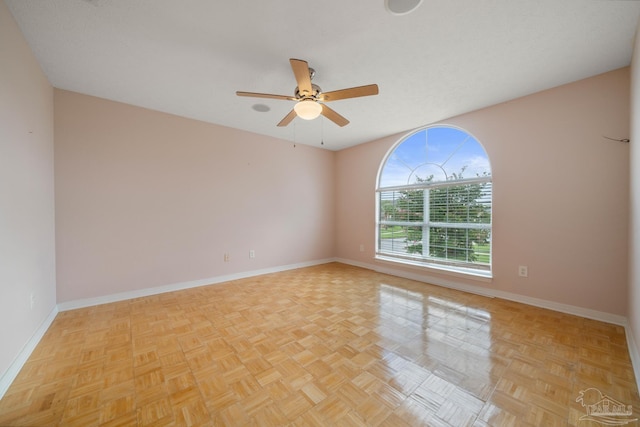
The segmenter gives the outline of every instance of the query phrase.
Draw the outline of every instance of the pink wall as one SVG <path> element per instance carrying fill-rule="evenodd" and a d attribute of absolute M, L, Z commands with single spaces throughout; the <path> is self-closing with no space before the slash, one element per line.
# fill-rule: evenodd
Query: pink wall
<path fill-rule="evenodd" d="M 4 382 L 3 378 L 12 363 L 56 306 L 55 272 L 53 154 L 53 89 L 46 79 L 4 2 L 0 2 L 0 363 L 0 390 Z M 31 302 L 32 294 L 36 297 L 32 309 Z"/>
<path fill-rule="evenodd" d="M 409 268 L 374 260 L 375 197 L 374 193 L 378 169 L 386 153 L 402 135 L 397 135 L 337 152 L 337 257 L 359 263 L 377 265 L 459 283 L 497 290 L 624 316 L 626 312 L 627 290 L 628 193 L 629 187 L 628 145 L 605 140 L 602 136 L 629 137 L 629 68 L 623 68 L 612 72 L 453 118 L 443 122 L 461 127 L 472 134 L 484 145 L 492 164 L 494 193 L 493 216 L 493 279 L 490 283 L 440 275 L 435 272 Z M 529 278 L 522 278 L 517 275 L 519 265 L 528 265 Z M 364 244 L 366 250 L 360 253 L 359 244 Z"/>
<path fill-rule="evenodd" d="M 301 145 L 294 146 L 284 141 L 79 94 L 55 89 L 56 231 L 58 302 L 106 295 L 330 258 L 334 255 L 334 152 Z M 255 250 L 255 259 L 249 259 L 249 250 Z M 224 262 L 224 253 L 230 254 L 230 261 Z"/>
<path fill-rule="evenodd" d="M 624 137 L 628 134 L 629 68 L 609 73 L 457 117 L 445 121 L 468 130 L 483 143 L 491 159 L 494 179 L 493 281 L 488 283 L 381 263 L 374 260 L 375 181 L 381 160 L 401 135 L 396 135 L 335 153 L 283 141 L 60 90 L 55 90 L 58 302 L 62 302 L 335 257 L 355 262 L 382 265 L 446 280 L 533 297 L 624 316 L 626 312 L 629 172 L 627 160 L 629 146 L 604 140 L 601 135 Z M 529 278 L 517 277 L 517 265 L 529 266 Z M 257 257 L 249 260 L 248 250 L 255 249 Z M 230 253 L 231 261 L 224 262 L 223 253 Z"/>
<path fill-rule="evenodd" d="M 630 207 L 629 256 L 629 287 L 628 310 L 629 325 L 633 338 L 633 342 L 636 346 L 640 345 L 640 149 L 637 144 L 640 139 L 640 34 L 637 30 L 631 67 L 631 119 L 630 168 L 631 172 Z M 631 354 L 640 355 L 640 347 L 631 350 Z M 640 367 L 636 366 L 636 372 L 640 371 Z M 636 373 L 637 382 L 640 378 Z"/>

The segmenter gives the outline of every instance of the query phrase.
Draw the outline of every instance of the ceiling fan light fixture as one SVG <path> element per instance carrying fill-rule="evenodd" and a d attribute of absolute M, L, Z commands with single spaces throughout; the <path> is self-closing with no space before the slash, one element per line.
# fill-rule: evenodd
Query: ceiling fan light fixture
<path fill-rule="evenodd" d="M 306 99 L 298 102 L 294 105 L 294 109 L 298 117 L 307 120 L 312 120 L 317 118 L 321 114 L 322 110 L 322 105 L 317 102 L 313 100 Z"/>

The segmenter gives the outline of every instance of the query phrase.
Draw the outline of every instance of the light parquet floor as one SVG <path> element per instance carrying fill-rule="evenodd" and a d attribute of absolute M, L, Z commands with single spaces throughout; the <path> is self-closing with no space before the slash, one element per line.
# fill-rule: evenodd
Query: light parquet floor
<path fill-rule="evenodd" d="M 0 403 L 0 426 L 88 426 L 205 425 L 312 426 L 602 426 L 586 419 L 587 412 L 582 403 L 594 403 L 603 395 L 633 407 L 633 415 L 617 419 L 637 419 L 640 401 L 622 327 L 497 299 L 463 293 L 340 264 L 330 264 L 59 313 Z"/>

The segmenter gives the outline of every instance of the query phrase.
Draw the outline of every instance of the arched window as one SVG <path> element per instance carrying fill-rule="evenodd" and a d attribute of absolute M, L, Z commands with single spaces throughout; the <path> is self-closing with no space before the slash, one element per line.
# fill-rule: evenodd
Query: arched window
<path fill-rule="evenodd" d="M 492 177 L 489 159 L 483 147 L 472 135 L 456 127 L 439 125 L 422 129 L 407 136 L 392 148 L 382 163 L 378 177 L 377 191 L 377 215 L 376 258 L 484 276 L 491 276 Z"/>

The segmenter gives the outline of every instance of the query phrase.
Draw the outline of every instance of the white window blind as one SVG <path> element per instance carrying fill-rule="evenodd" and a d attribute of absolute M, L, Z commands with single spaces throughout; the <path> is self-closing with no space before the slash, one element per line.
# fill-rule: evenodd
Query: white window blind
<path fill-rule="evenodd" d="M 463 157 L 458 172 L 448 174 L 444 166 L 448 162 L 428 163 L 428 159 L 413 167 L 405 161 L 385 164 L 381 171 L 381 176 L 387 167 L 398 169 L 398 164 L 405 164 L 410 171 L 407 185 L 397 185 L 398 181 L 377 189 L 377 255 L 381 257 L 414 262 L 430 266 L 441 266 L 483 272 L 491 272 L 491 242 L 492 182 L 487 158 L 485 169 L 472 178 L 464 178 L 463 173 L 467 168 L 464 163 L 478 160 Z M 445 179 L 435 180 L 434 174 L 424 177 L 416 176 L 414 172 L 426 164 L 434 171 L 434 164 L 442 169 Z M 451 149 L 454 154 L 464 155 L 459 139 L 454 138 Z M 474 141 L 464 133 L 463 145 Z M 453 159 L 451 154 L 446 161 Z M 454 131 L 453 136 L 460 136 Z M 430 153 L 427 148 L 423 153 Z M 407 155 L 401 152 L 405 159 Z"/>

